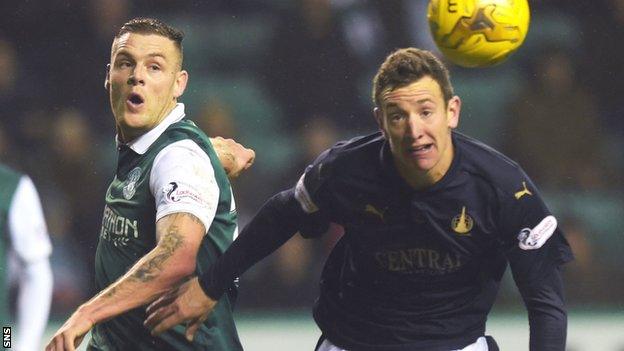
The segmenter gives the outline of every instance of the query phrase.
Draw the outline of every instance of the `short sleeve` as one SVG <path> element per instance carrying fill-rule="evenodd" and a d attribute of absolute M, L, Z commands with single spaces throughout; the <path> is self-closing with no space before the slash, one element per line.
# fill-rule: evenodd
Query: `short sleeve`
<path fill-rule="evenodd" d="M 8 215 L 8 227 L 13 249 L 21 260 L 28 262 L 33 262 L 42 258 L 46 258 L 50 255 L 52 248 L 45 221 L 39 197 L 35 187 L 33 183 L 29 177 L 23 176 L 19 182 L 12 200 Z"/>
<path fill-rule="evenodd" d="M 208 231 L 216 213 L 220 191 L 215 176 L 214 170 L 209 157 L 195 142 L 189 139 L 185 139 L 171 144 L 159 152 L 154 161 L 150 176 L 150 189 L 155 199 L 156 211 L 156 221 L 165 216 L 174 213 L 189 213 L 197 217 L 204 225 L 206 233 Z"/>

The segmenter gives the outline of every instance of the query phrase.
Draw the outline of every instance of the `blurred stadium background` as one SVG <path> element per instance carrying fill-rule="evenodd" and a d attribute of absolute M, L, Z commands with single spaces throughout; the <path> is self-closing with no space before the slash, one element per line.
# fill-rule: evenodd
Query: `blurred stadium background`
<path fill-rule="evenodd" d="M 370 101 L 371 78 L 387 53 L 396 47 L 417 46 L 434 50 L 426 22 L 426 0 L 32 0 L 0 2 L 0 160 L 32 175 L 40 193 L 54 246 L 52 259 L 55 283 L 49 333 L 80 303 L 93 294 L 93 258 L 100 224 L 104 190 L 111 178 L 115 163 L 114 126 L 103 81 L 113 35 L 121 24 L 134 16 L 156 16 L 186 31 L 185 64 L 190 74 L 190 84 L 183 98 L 188 114 L 211 135 L 232 137 L 257 151 L 256 165 L 233 183 L 242 226 L 269 195 L 293 184 L 312 157 L 337 140 L 375 130 Z M 621 97 L 624 84 L 620 71 L 624 64 L 624 0 L 531 0 L 532 22 L 525 45 L 507 62 L 497 67 L 478 70 L 449 66 L 456 91 L 464 100 L 459 129 L 503 151 L 519 162 L 538 184 L 559 220 L 576 254 L 576 261 L 564 268 L 570 309 L 569 350 L 624 350 L 624 195 L 624 110 Z M 237 311 L 242 340 L 248 350 L 312 350 L 319 334 L 309 313 L 316 294 L 319 273 L 326 254 L 340 233 L 313 242 L 298 237 L 243 276 Z M 488 330 L 499 339 L 503 350 L 526 350 L 528 334 L 526 314 L 512 280 L 506 276 Z"/>

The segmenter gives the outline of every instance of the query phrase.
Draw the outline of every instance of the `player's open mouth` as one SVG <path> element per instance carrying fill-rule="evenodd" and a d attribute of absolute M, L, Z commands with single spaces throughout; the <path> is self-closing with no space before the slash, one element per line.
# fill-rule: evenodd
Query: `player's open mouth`
<path fill-rule="evenodd" d="M 128 106 L 132 109 L 137 109 L 141 107 L 143 105 L 144 101 L 143 97 L 136 93 L 131 93 L 128 97 L 126 102 Z"/>
<path fill-rule="evenodd" d="M 425 154 L 432 150 L 433 146 L 432 142 L 429 144 L 420 145 L 418 146 L 409 148 L 408 151 L 411 155 L 418 156 L 424 155 Z"/>

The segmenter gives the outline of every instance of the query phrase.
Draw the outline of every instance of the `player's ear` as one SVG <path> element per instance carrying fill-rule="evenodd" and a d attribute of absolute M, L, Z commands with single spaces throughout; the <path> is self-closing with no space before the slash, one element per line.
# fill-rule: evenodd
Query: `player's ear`
<path fill-rule="evenodd" d="M 452 130 L 458 126 L 459 118 L 461 107 L 461 101 L 458 96 L 454 96 L 448 101 L 447 108 L 447 124 Z"/>
<path fill-rule="evenodd" d="M 110 64 L 107 64 L 106 69 L 106 73 L 105 77 L 104 86 L 107 91 L 110 89 Z"/>
<path fill-rule="evenodd" d="M 385 137 L 384 120 L 384 115 L 382 109 L 378 107 L 374 107 L 373 111 L 374 117 L 380 130 L 381 130 Z"/>
<path fill-rule="evenodd" d="M 176 99 L 180 97 L 184 92 L 186 88 L 188 81 L 189 76 L 188 75 L 187 71 L 183 70 L 179 71 L 177 75 L 174 87 L 173 95 Z"/>
<path fill-rule="evenodd" d="M 381 129 L 383 130 L 383 112 L 379 107 L 375 106 L 375 107 L 373 110 L 373 114 L 375 117 L 375 122 L 377 122 L 377 126 Z"/>

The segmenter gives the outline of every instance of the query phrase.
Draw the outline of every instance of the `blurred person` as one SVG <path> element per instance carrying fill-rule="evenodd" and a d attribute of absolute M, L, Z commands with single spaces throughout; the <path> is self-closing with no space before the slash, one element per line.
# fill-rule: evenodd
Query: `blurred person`
<path fill-rule="evenodd" d="M 0 122 L 0 159 L 5 163 L 10 165 L 15 164 L 18 158 L 14 143 L 13 143 L 12 139 L 10 139 L 6 129 L 2 122 Z"/>
<path fill-rule="evenodd" d="M 229 138 L 235 138 L 238 134 L 238 129 L 230 106 L 226 103 L 215 97 L 209 97 L 207 101 L 201 106 L 200 116 L 197 122 L 198 126 L 210 136 L 219 136 Z"/>
<path fill-rule="evenodd" d="M 253 162 L 253 152 L 230 140 L 216 139 L 212 142 L 194 123 L 185 118 L 184 105 L 178 102 L 186 87 L 188 73 L 182 69 L 182 32 L 155 19 L 135 18 L 122 26 L 113 40 L 110 63 L 105 83 L 117 129 L 118 161 L 114 179 L 108 189 L 95 260 L 97 288 L 102 291 L 80 306 L 56 333 L 47 345 L 46 350 L 75 350 L 88 331 L 92 329 L 88 350 L 241 350 L 232 315 L 233 299 L 236 288 L 232 285 L 213 317 L 201 325 L 198 337 L 192 342 L 185 340 L 181 329 L 152 338 L 142 324 L 146 314 L 140 307 L 179 283 L 192 273 L 202 273 L 229 245 L 237 233 L 236 210 L 224 164 L 228 166 L 229 175 L 234 176 Z"/>
<path fill-rule="evenodd" d="M 610 237 L 606 239 L 606 243 L 601 241 L 595 233 L 599 232 L 593 227 L 581 216 L 568 213 L 565 222 L 566 237 L 575 255 L 575 261 L 566 267 L 564 278 L 569 288 L 566 295 L 570 303 L 579 306 L 613 304 L 620 304 L 624 290 L 624 282 L 618 279 L 611 278 L 620 275 L 620 264 L 610 262 L 614 258 L 604 245 L 612 245 Z"/>
<path fill-rule="evenodd" d="M 119 27 L 129 15 L 132 6 L 130 0 L 93 0 L 89 2 L 88 15 L 90 22 L 94 27 L 94 32 L 99 41 L 108 43 L 110 37 L 116 35 L 114 29 Z"/>
<path fill-rule="evenodd" d="M 624 108 L 620 102 L 621 98 L 620 94 L 624 89 L 624 83 L 619 73 L 624 61 L 624 50 L 618 49 L 620 40 L 624 35 L 624 0 L 603 0 L 584 4 L 587 6 L 583 15 L 578 17 L 585 23 L 584 33 L 585 39 L 584 44 L 587 49 L 583 51 L 589 54 L 584 57 L 583 79 L 588 81 L 591 90 L 596 96 L 598 100 L 602 119 L 609 126 L 612 133 L 616 133 L 621 146 L 624 135 Z M 620 155 L 619 161 L 623 163 L 624 159 Z M 624 169 L 624 164 L 619 165 Z"/>
<path fill-rule="evenodd" d="M 47 169 L 48 177 L 53 179 L 54 186 L 62 193 L 67 202 L 67 210 L 72 219 L 63 232 L 68 235 L 75 246 L 74 255 L 81 260 L 83 265 L 91 275 L 95 269 L 93 259 L 97 244 L 97 237 L 92 234 L 98 230 L 101 223 L 100 211 L 104 202 L 101 198 L 101 194 L 105 192 L 109 174 L 105 167 L 110 165 L 102 163 L 99 152 L 104 148 L 98 147 L 102 138 L 95 134 L 84 113 L 76 108 L 62 108 L 55 116 L 47 142 L 49 153 L 54 166 Z M 93 276 L 88 281 L 88 290 L 84 292 L 91 295 L 97 292 Z M 53 234 L 61 234 L 59 231 Z"/>
<path fill-rule="evenodd" d="M 16 59 L 16 53 L 11 43 L 1 38 L 0 39 L 0 96 L 5 97 L 3 96 L 8 94 L 6 93 L 11 91 L 15 85 L 14 84 L 17 78 Z"/>
<path fill-rule="evenodd" d="M 381 132 L 339 143 L 319 156 L 307 169 L 294 187 L 271 198 L 245 228 L 226 253 L 203 274 L 183 284 L 150 305 L 146 325 L 156 334 L 187 320 L 187 335 L 192 335 L 234 279 L 292 237 L 298 230 L 305 236 L 315 236 L 326 231 L 331 221 L 343 225 L 345 233 L 329 255 L 320 279 L 320 296 L 314 308 L 314 317 L 323 334 L 316 349 L 321 351 L 356 350 L 499 350 L 493 338 L 484 335 L 487 316 L 494 302 L 501 278 L 508 264 L 527 308 L 530 326 L 530 350 L 565 350 L 567 325 L 560 266 L 573 258 L 569 246 L 534 184 L 516 163 L 479 141 L 453 131 L 458 125 L 461 101 L 454 93 L 446 67 L 430 52 L 413 48 L 394 51 L 381 66 L 373 82 L 374 115 Z"/>
<path fill-rule="evenodd" d="M 357 91 L 357 80 L 361 71 L 355 54 L 349 50 L 339 17 L 330 0 L 301 0 L 296 2 L 295 10 L 282 14 L 277 25 L 265 66 L 265 78 L 269 89 L 286 116 L 298 116 L 294 120 L 284 122 L 289 129 L 294 130 L 315 115 L 327 115 L 335 121 L 339 128 L 354 131 L 358 122 L 351 117 L 360 108 L 359 101 L 353 92 Z"/>
<path fill-rule="evenodd" d="M 536 80 L 527 85 L 512 104 L 508 121 L 506 140 L 506 151 L 524 167 L 537 181 L 550 189 L 597 189 L 609 182 L 608 163 L 604 157 L 605 135 L 594 99 L 576 77 L 574 63 L 569 55 L 564 51 L 554 47 L 539 54 L 533 65 Z"/>
<path fill-rule="evenodd" d="M 15 46 L 12 42 L 0 34 L 0 120 L 12 122 L 15 117 L 31 104 L 33 92 L 37 88 L 31 86 L 30 82 L 26 76 L 20 70 L 22 69 Z"/>
<path fill-rule="evenodd" d="M 15 349 L 26 351 L 39 349 L 43 334 L 46 327 L 52 293 L 53 278 L 49 262 L 49 257 L 52 249 L 37 190 L 29 177 L 5 166 L 0 163 L 0 286 L 0 318 L 3 326 L 7 326 L 9 321 L 8 294 L 8 288 L 9 276 L 15 276 L 19 286 L 17 301 L 16 316 L 17 335 Z"/>
<path fill-rule="evenodd" d="M 269 259 L 271 268 L 256 282 L 260 286 L 268 286 L 272 287 L 271 297 L 277 305 L 299 306 L 305 307 L 315 300 L 317 294 L 316 289 L 317 273 L 322 266 L 322 259 L 335 243 L 341 233 L 341 228 L 333 225 L 323 236 L 323 241 L 315 240 L 305 240 L 301 235 L 295 235 L 281 247 Z M 284 172 L 288 179 L 281 180 L 279 189 L 284 184 L 290 184 L 293 178 L 299 176 L 300 170 L 311 162 L 322 152 L 331 146 L 339 136 L 339 132 L 331 119 L 326 116 L 316 115 L 301 127 L 298 138 L 303 143 L 302 154 L 294 165 Z M 256 295 L 255 299 L 262 303 L 263 298 Z M 259 289 L 249 287 L 245 283 L 245 289 Z"/>

